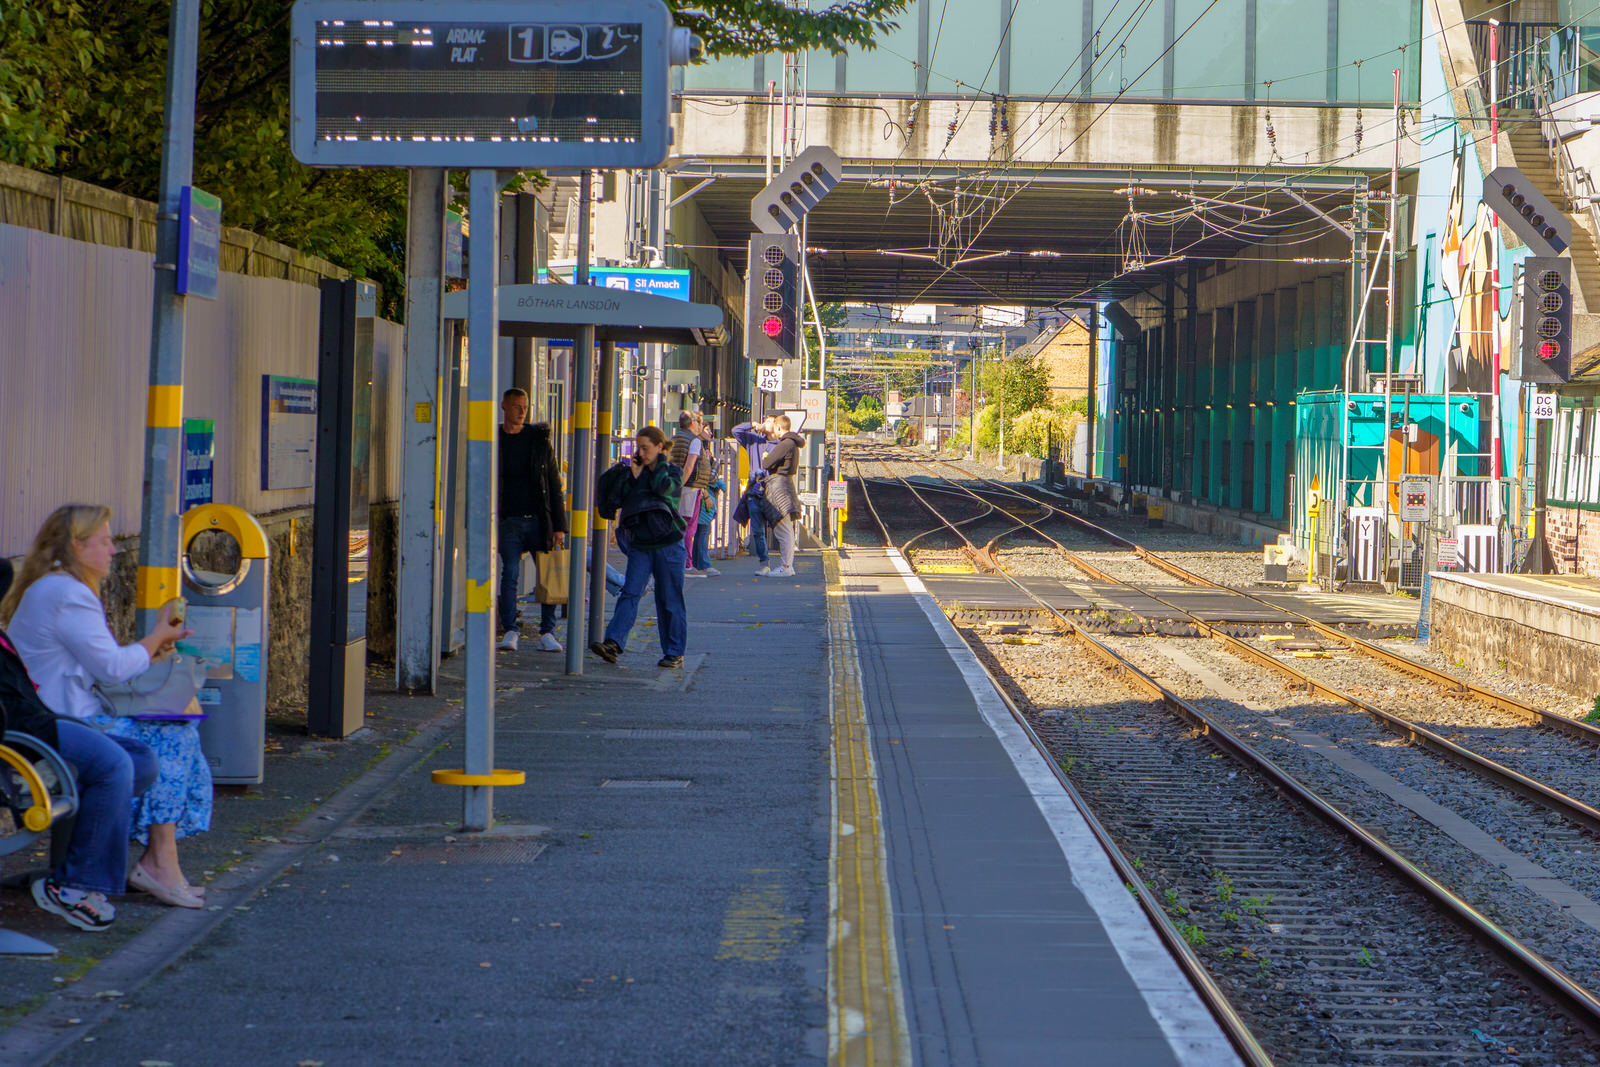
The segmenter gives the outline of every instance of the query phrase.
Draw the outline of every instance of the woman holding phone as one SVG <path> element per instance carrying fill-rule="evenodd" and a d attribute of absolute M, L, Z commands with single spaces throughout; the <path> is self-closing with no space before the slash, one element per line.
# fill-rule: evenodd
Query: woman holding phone
<path fill-rule="evenodd" d="M 667 435 L 658 427 L 644 427 L 637 436 L 628 479 L 624 483 L 617 522 L 617 542 L 628 558 L 624 581 L 603 640 L 589 646 L 594 654 L 614 664 L 623 653 L 646 585 L 653 575 L 662 655 L 658 667 L 680 668 L 686 646 L 687 624 L 683 593 L 686 553 L 684 543 L 685 519 L 678 513 L 683 479 L 680 469 L 669 460 Z"/>
<path fill-rule="evenodd" d="M 132 834 L 147 847 L 126 882 L 173 906 L 201 909 L 203 891 L 189 885 L 178 861 L 177 839 L 208 830 L 213 802 L 210 768 L 200 749 L 197 705 L 172 721 L 137 720 L 109 715 L 92 688 L 96 683 L 118 684 L 133 679 L 170 652 L 177 641 L 189 633 L 178 620 L 176 605 L 170 605 L 152 631 L 137 642 L 121 645 L 110 630 L 99 592 L 118 550 L 110 530 L 111 510 L 105 506 L 68 504 L 54 511 L 40 528 L 11 588 L 0 602 L 0 625 L 5 625 L 46 706 L 59 715 L 82 721 L 111 735 L 140 741 L 155 751 L 160 769 L 156 783 L 133 801 Z"/>

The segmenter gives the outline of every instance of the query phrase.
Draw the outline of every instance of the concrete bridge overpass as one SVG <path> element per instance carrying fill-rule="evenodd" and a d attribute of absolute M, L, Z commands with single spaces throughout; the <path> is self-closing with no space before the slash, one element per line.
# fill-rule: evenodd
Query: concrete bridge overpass
<path fill-rule="evenodd" d="M 1380 177 L 1386 185 L 1393 152 L 1389 137 L 1369 131 L 1389 116 L 1365 108 L 1363 146 L 1357 149 L 1357 108 L 1303 106 L 1271 108 L 1272 141 L 1265 134 L 1269 109 L 1263 104 L 1013 101 L 995 105 L 1007 115 L 1008 136 L 990 139 L 987 113 L 972 114 L 981 101 L 829 98 L 797 107 L 811 143 L 828 144 L 844 158 L 846 179 L 809 220 L 810 267 L 820 296 L 837 300 L 1044 305 L 1089 297 L 1120 299 L 1152 284 L 1138 263 L 1226 260 L 1284 228 L 1322 227 L 1314 208 L 1350 222 L 1354 195 Z M 675 122 L 676 151 L 670 170 L 677 196 L 709 180 L 687 203 L 733 269 L 743 275 L 750 200 L 767 182 L 766 137 L 776 106 L 763 97 L 689 94 Z M 1402 144 L 1401 168 L 1410 174 L 1419 148 L 1408 140 Z M 1146 217 L 1137 235 L 1130 215 Z"/>

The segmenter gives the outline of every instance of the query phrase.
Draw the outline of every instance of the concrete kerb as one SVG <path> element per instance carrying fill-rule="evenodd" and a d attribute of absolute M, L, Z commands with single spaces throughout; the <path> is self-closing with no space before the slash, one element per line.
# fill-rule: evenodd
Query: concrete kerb
<path fill-rule="evenodd" d="M 135 936 L 73 984 L 67 986 L 40 1007 L 0 1033 L 0 1064 L 43 1064 L 82 1039 L 116 1011 L 118 1000 L 146 984 L 224 923 L 284 870 L 297 864 L 362 813 L 402 777 L 438 749 L 462 715 L 461 707 L 453 706 L 423 724 L 412 738 L 323 802 L 279 839 L 209 884 L 208 907 L 202 910 L 174 909 Z"/>

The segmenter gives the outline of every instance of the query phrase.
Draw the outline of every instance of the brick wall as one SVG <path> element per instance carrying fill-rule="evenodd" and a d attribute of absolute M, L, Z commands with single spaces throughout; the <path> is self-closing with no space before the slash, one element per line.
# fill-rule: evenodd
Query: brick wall
<path fill-rule="evenodd" d="M 1577 509 L 1552 507 L 1546 511 L 1545 545 L 1553 573 L 1595 576 L 1600 574 L 1600 514 Z"/>
<path fill-rule="evenodd" d="M 1089 369 L 1093 351 L 1092 338 L 1086 325 L 1073 318 L 1041 349 L 1040 355 L 1051 376 L 1050 385 L 1052 403 L 1064 403 L 1087 396 L 1090 376 Z"/>

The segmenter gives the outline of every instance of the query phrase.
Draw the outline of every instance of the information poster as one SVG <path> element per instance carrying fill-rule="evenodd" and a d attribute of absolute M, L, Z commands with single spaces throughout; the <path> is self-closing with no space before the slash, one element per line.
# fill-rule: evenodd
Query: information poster
<path fill-rule="evenodd" d="M 183 429 L 184 455 L 184 479 L 182 493 L 181 511 L 213 502 L 214 450 L 215 433 L 213 420 L 185 419 Z"/>
<path fill-rule="evenodd" d="M 264 374 L 262 390 L 261 488 L 265 490 L 308 488 L 313 486 L 315 474 L 315 445 L 317 429 L 317 384 L 315 380 Z"/>
<path fill-rule="evenodd" d="M 186 615 L 185 624 L 193 632 L 180 643 L 179 650 L 204 658 L 209 666 L 208 679 L 225 680 L 234 677 L 234 651 L 235 609 L 231 607 L 190 605 Z"/>

